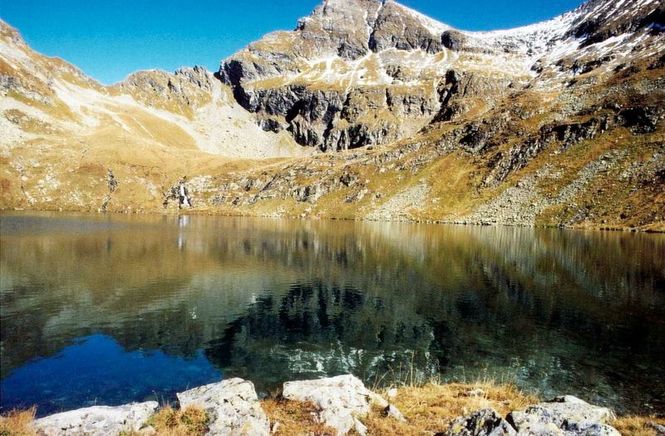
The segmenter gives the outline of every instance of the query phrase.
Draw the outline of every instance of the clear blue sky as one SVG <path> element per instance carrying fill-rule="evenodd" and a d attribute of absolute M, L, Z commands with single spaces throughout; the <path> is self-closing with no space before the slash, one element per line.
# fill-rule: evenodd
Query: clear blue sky
<path fill-rule="evenodd" d="M 19 30 L 28 43 L 37 51 L 69 61 L 100 82 L 107 84 L 122 80 L 130 73 L 137 70 L 156 68 L 172 71 L 182 66 L 202 65 L 213 71 L 218 69 L 219 61 L 270 31 L 277 30 L 291 30 L 299 17 L 306 16 L 321 0 L 197 0 L 193 1 L 171 0 L 0 0 L 0 17 Z M 514 27 L 546 19 L 577 7 L 582 0 L 403 0 L 402 3 L 457 28 L 468 30 L 486 30 Z"/>

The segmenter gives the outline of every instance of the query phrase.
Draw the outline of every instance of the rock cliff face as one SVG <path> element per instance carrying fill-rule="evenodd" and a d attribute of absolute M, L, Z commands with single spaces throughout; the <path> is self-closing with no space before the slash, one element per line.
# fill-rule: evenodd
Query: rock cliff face
<path fill-rule="evenodd" d="M 662 6 L 651 0 L 622 2 L 592 1 L 569 13 L 547 22 L 514 30 L 482 33 L 457 31 L 392 1 L 366 0 L 327 0 L 308 17 L 301 20 L 294 31 L 271 34 L 223 62 L 219 72 L 220 79 L 233 88 L 237 101 L 249 111 L 255 113 L 265 130 L 288 130 L 298 143 L 324 150 L 340 150 L 389 143 L 412 135 L 434 120 L 448 120 L 470 108 L 472 103 L 456 102 L 454 97 L 470 100 L 476 96 L 490 106 L 511 91 L 563 84 L 577 74 L 593 70 L 605 64 L 617 65 L 617 54 L 608 54 L 608 49 L 620 43 L 638 56 L 647 55 L 640 46 L 662 31 Z"/>
<path fill-rule="evenodd" d="M 324 150 L 343 150 L 392 142 L 421 128 L 440 111 L 440 72 L 437 65 L 447 56 L 442 51 L 440 34 L 447 27 L 393 2 L 370 0 L 331 0 L 323 3 L 308 17 L 301 20 L 294 31 L 271 34 L 223 62 L 219 72 L 220 79 L 234 89 L 234 95 L 241 105 L 258 116 L 263 127 L 275 131 L 288 130 L 298 143 Z"/>

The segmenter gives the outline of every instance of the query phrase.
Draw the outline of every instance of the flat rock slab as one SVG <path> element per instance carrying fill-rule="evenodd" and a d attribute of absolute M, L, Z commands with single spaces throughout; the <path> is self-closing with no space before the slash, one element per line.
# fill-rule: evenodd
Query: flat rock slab
<path fill-rule="evenodd" d="M 607 424 L 615 416 L 610 409 L 593 405 L 573 396 L 562 396 L 547 402 L 528 407 L 525 411 L 515 411 L 508 415 L 507 419 L 517 430 L 519 435 L 529 435 L 533 434 L 544 435 L 562 435 L 571 436 L 575 435 L 596 436 L 620 436 L 619 432 Z"/>
<path fill-rule="evenodd" d="M 152 401 L 142 403 L 130 404 L 116 407 L 96 406 L 56 414 L 39 419 L 35 421 L 35 426 L 39 434 L 50 436 L 60 435 L 91 436 L 98 436 L 117 435 L 124 431 L 138 431 L 148 418 L 154 413 L 158 406 L 157 402 Z"/>
<path fill-rule="evenodd" d="M 320 409 L 319 418 L 321 422 L 336 430 L 337 434 L 345 434 L 353 429 L 360 434 L 365 434 L 367 428 L 356 418 L 370 412 L 372 402 L 382 407 L 388 407 L 387 401 L 367 389 L 359 379 L 351 375 L 343 375 L 330 378 L 316 380 L 288 382 L 283 385 L 283 397 L 289 400 L 312 403 Z"/>
<path fill-rule="evenodd" d="M 268 435 L 270 431 L 269 421 L 259 402 L 253 383 L 239 378 L 233 378 L 222 382 L 203 386 L 177 394 L 181 409 L 191 405 L 204 408 L 208 414 L 210 421 L 208 435 Z"/>

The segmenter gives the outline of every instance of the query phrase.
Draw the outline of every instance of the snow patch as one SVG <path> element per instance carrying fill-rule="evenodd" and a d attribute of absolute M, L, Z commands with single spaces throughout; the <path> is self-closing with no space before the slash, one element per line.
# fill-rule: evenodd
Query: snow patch
<path fill-rule="evenodd" d="M 446 31 L 454 29 L 450 26 L 445 24 L 431 18 L 415 10 L 401 4 L 394 3 L 405 12 L 413 17 L 424 27 L 433 35 L 440 35 Z"/>

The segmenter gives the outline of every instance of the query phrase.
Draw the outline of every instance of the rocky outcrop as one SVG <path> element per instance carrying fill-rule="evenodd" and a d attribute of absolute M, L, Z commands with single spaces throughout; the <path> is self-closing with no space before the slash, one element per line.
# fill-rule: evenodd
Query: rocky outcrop
<path fill-rule="evenodd" d="M 453 421 L 449 428 L 444 434 L 446 436 L 493 436 L 516 435 L 517 433 L 513 427 L 504 419 L 497 414 L 497 412 L 491 409 L 482 409 L 464 417 L 460 417 Z"/>
<path fill-rule="evenodd" d="M 461 51 L 465 46 L 467 39 L 467 37 L 461 32 L 453 30 L 448 30 L 442 33 L 441 40 L 441 44 L 446 48 L 455 51 Z"/>
<path fill-rule="evenodd" d="M 592 405 L 573 396 L 561 396 L 550 401 L 530 406 L 522 411 L 513 411 L 504 418 L 493 409 L 485 408 L 453 420 L 447 430 L 439 434 L 449 436 L 496 436 L 509 435 L 618 436 L 618 431 L 608 424 L 615 417 L 610 409 Z M 360 380 L 352 375 L 343 375 L 324 379 L 286 382 L 283 386 L 282 398 L 289 401 L 305 402 L 314 406 L 315 414 L 314 421 L 333 429 L 338 436 L 353 433 L 364 435 L 368 432 L 361 419 L 374 410 L 382 416 L 404 423 L 409 422 L 397 408 L 382 397 L 366 388 Z M 220 382 L 203 386 L 177 394 L 181 409 L 192 406 L 204 408 L 208 418 L 207 435 L 269 435 L 271 431 L 280 428 L 280 422 L 270 423 L 258 400 L 253 383 L 237 378 Z M 145 423 L 158 407 L 156 401 L 115 407 L 97 406 L 58 414 L 39 419 L 34 424 L 39 434 L 51 436 L 62 435 L 106 435 L 127 432 L 146 432 L 153 435 L 154 430 Z M 482 390 L 468 392 L 470 396 L 484 396 Z M 392 389 L 387 393 L 390 398 L 397 397 L 397 389 Z"/>
<path fill-rule="evenodd" d="M 236 88 L 235 95 L 246 109 L 258 115 L 265 130 L 276 131 L 287 130 L 299 144 L 318 148 L 323 151 L 337 151 L 388 143 L 400 138 L 400 130 L 405 121 L 412 120 L 424 124 L 439 111 L 439 100 L 435 90 L 419 87 L 400 88 L 382 87 L 355 87 L 347 89 L 316 89 L 304 84 L 294 84 L 281 87 L 267 88 L 249 86 Z"/>
<path fill-rule="evenodd" d="M 583 141 L 592 140 L 611 129 L 618 126 L 625 127 L 635 134 L 647 134 L 655 131 L 658 125 L 665 116 L 665 109 L 649 106 L 620 108 L 613 114 L 598 111 L 585 121 L 562 123 L 552 123 L 544 125 L 540 128 L 538 133 L 512 147 L 506 152 L 500 152 L 495 155 L 490 162 L 491 173 L 485 178 L 485 185 L 494 186 L 505 180 L 510 173 L 525 167 L 531 159 L 550 146 L 556 144 L 559 152 L 567 149 Z M 493 140 L 495 144 L 498 137 L 497 133 L 506 134 L 506 128 L 498 123 L 489 123 L 485 122 L 486 128 L 479 128 L 471 123 L 464 128 L 470 133 L 459 140 L 460 145 L 475 152 L 486 149 L 488 140 Z"/>
<path fill-rule="evenodd" d="M 126 432 L 138 431 L 158 407 L 158 402 L 151 401 L 143 403 L 125 405 L 116 407 L 97 406 L 60 413 L 36 420 L 35 427 L 39 433 L 48 436 L 70 435 L 75 436 L 104 436 Z"/>
<path fill-rule="evenodd" d="M 270 435 L 270 424 L 259 402 L 253 383 L 237 378 L 221 381 L 223 382 L 203 386 L 177 394 L 181 407 L 194 406 L 202 407 L 207 413 L 210 419 L 208 435 Z"/>
<path fill-rule="evenodd" d="M 606 423 L 615 417 L 609 409 L 588 404 L 584 401 L 572 396 L 562 396 L 547 402 L 528 407 L 525 411 L 513 411 L 504 419 L 495 411 L 491 409 L 485 409 L 477 411 L 467 416 L 456 419 L 445 433 L 446 436 L 473 436 L 533 435 L 592 436 L 620 436 L 620 432 Z"/>
<path fill-rule="evenodd" d="M 507 419 L 517 430 L 519 434 L 554 434 L 561 432 L 566 435 L 578 435 L 619 436 L 619 432 L 607 424 L 614 416 L 611 410 L 603 407 L 595 406 L 573 396 L 562 396 L 547 402 L 528 407 L 525 411 L 516 411 L 509 414 Z"/>
<path fill-rule="evenodd" d="M 594 117 L 585 122 L 561 124 L 550 124 L 542 126 L 538 134 L 514 146 L 506 152 L 498 152 L 490 162 L 491 173 L 486 177 L 484 184 L 488 186 L 494 186 L 505 180 L 510 173 L 526 166 L 530 160 L 550 145 L 556 143 L 560 144 L 561 149 L 566 149 L 581 141 L 592 139 L 608 130 L 611 122 L 605 117 Z"/>
<path fill-rule="evenodd" d="M 656 1 L 649 1 L 629 0 L 620 4 L 608 5 L 604 0 L 591 0 L 579 8 L 581 18 L 575 21 L 571 27 L 569 35 L 583 39 L 582 46 L 587 46 L 601 42 L 628 32 L 634 32 L 644 28 L 655 33 L 661 33 L 665 27 L 665 5 Z"/>
<path fill-rule="evenodd" d="M 288 382 L 284 384 L 282 396 L 289 400 L 312 403 L 320 409 L 319 419 L 328 426 L 336 430 L 338 434 L 346 434 L 352 430 L 362 435 L 366 433 L 366 428 L 358 418 L 368 414 L 373 403 L 388 409 L 389 405 L 384 399 L 367 389 L 359 379 L 351 375 L 343 375 L 330 378 L 317 380 Z M 393 415 L 402 416 L 398 411 L 393 410 Z"/>
<path fill-rule="evenodd" d="M 602 68 L 617 67 L 619 57 L 603 50 L 574 50 L 576 44 L 585 49 L 613 37 L 625 35 L 630 42 L 662 31 L 663 9 L 651 1 L 631 0 L 629 6 L 617 6 L 606 0 L 592 0 L 571 13 L 547 22 L 511 31 L 478 33 L 455 30 L 393 1 L 365 0 L 327 0 L 299 23 L 294 31 L 271 34 L 221 63 L 219 78 L 233 88 L 237 101 L 244 107 L 257 115 L 257 122 L 271 130 L 286 128 L 301 145 L 317 147 L 323 150 L 340 150 L 389 143 L 408 136 L 415 131 L 403 129 L 405 119 L 417 118 L 422 128 L 431 121 L 454 121 L 473 104 L 470 100 L 478 96 L 489 106 L 508 89 L 529 89 L 540 84 L 526 78 L 534 73 L 542 80 L 549 80 L 554 73 L 558 82 Z M 433 84 L 440 89 L 430 92 L 421 92 Z"/>
<path fill-rule="evenodd" d="M 114 87 L 120 92 L 130 94 L 143 104 L 159 109 L 167 110 L 190 117 L 194 110 L 203 106 L 211 101 L 215 81 L 215 77 L 203 67 L 197 66 L 191 68 L 181 68 L 173 74 L 158 70 L 152 71 L 143 71 L 132 74 Z"/>
<path fill-rule="evenodd" d="M 269 35 L 223 62 L 218 77 L 233 88 L 235 99 L 245 108 L 254 113 L 263 127 L 273 131 L 287 129 L 299 144 L 318 148 L 324 151 L 344 150 L 392 142 L 424 125 L 439 111 L 438 96 L 429 76 L 426 85 L 392 59 L 370 56 L 390 48 L 405 51 L 421 50 L 431 54 L 441 51 L 441 25 L 396 3 L 373 0 L 329 0 L 320 6 L 308 17 L 301 20 L 294 32 L 282 32 Z M 405 130 L 403 120 L 417 120 L 418 127 Z M 391 86 L 396 79 L 400 86 Z"/>
<path fill-rule="evenodd" d="M 100 210 L 101 212 L 106 213 L 108 209 L 108 207 L 113 195 L 118 187 L 119 183 L 114 174 L 112 170 L 109 167 L 107 174 L 107 179 L 108 193 L 104 197 Z"/>
<path fill-rule="evenodd" d="M 428 18 L 414 12 L 408 13 L 404 7 L 394 2 L 387 2 L 380 10 L 373 26 L 369 42 L 369 47 L 372 51 L 376 52 L 391 48 L 402 50 L 423 50 L 429 53 L 438 53 L 443 49 L 441 33 L 445 27 L 436 24 Z"/>
<path fill-rule="evenodd" d="M 179 182 L 167 190 L 164 194 L 162 203 L 164 208 L 168 208 L 171 202 L 175 202 L 178 206 L 179 210 L 185 208 L 185 209 L 193 207 L 193 201 L 190 195 L 189 190 L 187 186 L 187 179 L 188 178 L 184 177 L 179 180 Z"/>

